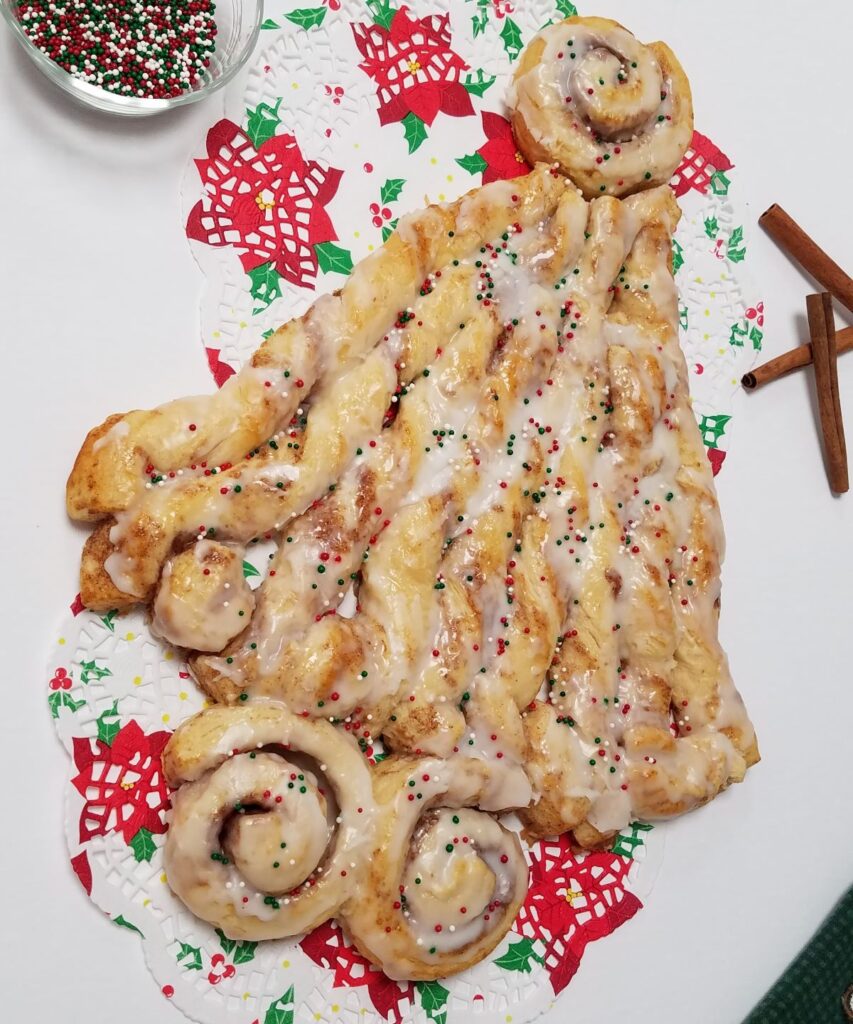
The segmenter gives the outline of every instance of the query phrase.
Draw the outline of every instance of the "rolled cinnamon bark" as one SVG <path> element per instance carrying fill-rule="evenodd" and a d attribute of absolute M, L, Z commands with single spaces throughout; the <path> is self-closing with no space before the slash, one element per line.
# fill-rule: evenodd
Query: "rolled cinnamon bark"
<path fill-rule="evenodd" d="M 847 492 L 849 488 L 846 448 L 838 389 L 836 357 L 837 353 L 831 296 L 825 292 L 807 296 L 807 311 L 811 341 L 821 429 L 828 476 L 831 489 L 838 494 Z"/>
<path fill-rule="evenodd" d="M 813 362 L 812 348 L 810 343 L 805 343 L 763 364 L 744 375 L 741 380 L 743 387 L 749 390 L 754 390 L 763 385 L 774 381 Z M 838 356 L 853 349 L 853 327 L 847 327 L 836 333 L 836 350 Z"/>
<path fill-rule="evenodd" d="M 759 219 L 759 223 L 782 249 L 852 313 L 853 311 L 853 281 L 809 236 L 778 204 L 773 204 Z"/>

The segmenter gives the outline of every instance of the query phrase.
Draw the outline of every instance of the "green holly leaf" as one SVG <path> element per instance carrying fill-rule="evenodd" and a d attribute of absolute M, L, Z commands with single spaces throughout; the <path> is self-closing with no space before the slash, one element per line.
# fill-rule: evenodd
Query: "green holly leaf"
<path fill-rule="evenodd" d="M 406 180 L 401 178 L 389 178 L 382 186 L 380 190 L 380 198 L 382 203 L 386 204 L 395 200 L 399 197 Z"/>
<path fill-rule="evenodd" d="M 51 691 L 48 697 L 48 702 L 52 717 L 55 719 L 59 717 L 59 709 L 63 707 L 69 708 L 73 714 L 87 703 L 83 700 L 79 701 L 74 700 L 68 692 L 63 690 Z"/>
<path fill-rule="evenodd" d="M 719 226 L 717 219 L 715 217 L 705 218 L 704 223 L 705 233 L 709 238 L 714 239 L 717 237 Z"/>
<path fill-rule="evenodd" d="M 282 295 L 280 275 L 275 268 L 273 262 L 271 261 L 247 271 L 251 283 L 250 290 L 251 296 L 261 304 L 253 309 L 253 314 L 257 314 Z"/>
<path fill-rule="evenodd" d="M 673 269 L 673 273 L 676 273 L 684 263 L 683 248 L 677 240 L 673 238 L 672 246 L 673 256 L 672 263 Z"/>
<path fill-rule="evenodd" d="M 112 708 L 105 710 L 96 720 L 98 739 L 108 746 L 111 746 L 113 741 L 121 728 L 117 710 L 118 701 L 114 700 Z"/>
<path fill-rule="evenodd" d="M 80 663 L 81 671 L 81 682 L 85 685 L 89 683 L 92 678 L 99 680 L 113 674 L 108 668 L 102 668 L 97 665 L 95 660 L 91 661 L 84 661 Z"/>
<path fill-rule="evenodd" d="M 100 620 L 109 631 L 114 632 L 115 627 L 114 623 L 118 613 L 117 609 L 114 609 L 107 612 L 105 616 L 101 616 Z"/>
<path fill-rule="evenodd" d="M 743 228 L 738 225 L 732 232 L 729 238 L 727 248 L 727 257 L 732 262 L 740 262 L 744 260 L 746 253 L 746 249 L 743 245 Z"/>
<path fill-rule="evenodd" d="M 233 961 L 235 965 L 240 965 L 254 960 L 256 948 L 258 944 L 256 941 L 241 941 L 234 950 Z"/>
<path fill-rule="evenodd" d="M 473 175 L 482 173 L 488 166 L 487 161 L 477 152 L 456 159 L 455 162 L 469 173 Z"/>
<path fill-rule="evenodd" d="M 510 60 L 513 61 L 517 58 L 523 48 L 523 44 L 521 32 L 519 26 L 510 18 L 506 16 L 500 35 L 505 50 Z"/>
<path fill-rule="evenodd" d="M 556 0 L 556 6 L 557 12 L 565 18 L 569 17 L 576 16 L 578 12 L 576 6 L 568 0 Z"/>
<path fill-rule="evenodd" d="M 402 123 L 409 153 L 414 153 L 427 138 L 427 132 L 425 124 L 422 120 L 411 112 L 402 119 Z"/>
<path fill-rule="evenodd" d="M 244 560 L 242 564 L 243 575 L 245 579 L 260 576 L 259 570 L 249 562 Z"/>
<path fill-rule="evenodd" d="M 285 993 L 272 1003 L 267 1009 L 263 1024 L 292 1024 L 294 1013 L 293 1009 L 294 995 L 294 990 L 292 985 L 285 992 Z"/>
<path fill-rule="evenodd" d="M 386 242 L 396 228 L 399 218 L 396 218 L 382 227 L 382 239 L 383 243 Z"/>
<path fill-rule="evenodd" d="M 374 18 L 374 22 L 384 28 L 389 29 L 397 10 L 391 5 L 390 0 L 366 0 L 366 4 Z"/>
<path fill-rule="evenodd" d="M 373 754 L 373 760 L 376 765 L 387 759 L 389 755 L 383 752 Z"/>
<path fill-rule="evenodd" d="M 270 328 L 262 333 L 262 340 L 266 340 L 270 337 L 275 333 L 275 328 Z"/>
<path fill-rule="evenodd" d="M 144 935 L 139 928 L 127 920 L 122 915 L 118 915 L 112 919 L 113 923 L 118 926 L 135 932 L 144 938 Z"/>
<path fill-rule="evenodd" d="M 281 26 L 270 17 L 262 22 L 260 29 L 263 30 L 270 30 L 279 29 Z"/>
<path fill-rule="evenodd" d="M 219 938 L 221 947 L 226 954 L 230 954 L 238 944 L 236 940 L 233 940 L 227 937 L 220 928 L 215 929 L 216 934 Z"/>
<path fill-rule="evenodd" d="M 417 982 L 416 987 L 420 996 L 421 1004 L 428 1018 L 436 1024 L 446 1024 L 447 1016 L 447 1002 L 450 992 L 438 982 L 432 982 Z"/>
<path fill-rule="evenodd" d="M 183 966 L 185 970 L 202 970 L 202 957 L 200 948 L 179 942 L 179 950 L 176 956 L 177 962 Z"/>
<path fill-rule="evenodd" d="M 632 859 L 635 853 L 636 849 L 644 844 L 644 840 L 640 837 L 639 833 L 651 830 L 653 826 L 645 823 L 635 821 L 630 824 L 630 833 L 624 832 L 617 835 L 611 850 L 615 854 Z"/>
<path fill-rule="evenodd" d="M 260 103 L 255 109 L 247 108 L 246 114 L 248 119 L 246 132 L 253 146 L 257 149 L 275 134 L 277 126 L 282 122 L 277 113 L 283 99 L 279 97 L 274 107 L 264 102 Z"/>
<path fill-rule="evenodd" d="M 531 961 L 541 964 L 545 961 L 535 950 L 533 940 L 526 938 L 521 938 L 518 942 L 510 944 L 506 953 L 495 960 L 495 964 L 507 970 L 528 973 L 532 971 Z"/>
<path fill-rule="evenodd" d="M 488 24 L 488 11 L 484 9 L 472 16 L 473 37 L 475 38 L 479 35 L 484 32 Z"/>
<path fill-rule="evenodd" d="M 712 193 L 718 195 L 727 195 L 731 184 L 730 180 L 723 171 L 715 171 L 711 176 L 709 184 Z"/>
<path fill-rule="evenodd" d="M 353 267 L 353 261 L 350 251 L 342 248 L 331 242 L 323 242 L 314 246 L 320 269 L 325 273 L 333 272 L 345 275 L 351 274 Z"/>
<path fill-rule="evenodd" d="M 730 331 L 730 337 L 729 342 L 732 347 L 744 347 L 744 338 L 748 336 L 748 329 L 746 320 L 742 320 L 733 324 Z"/>
<path fill-rule="evenodd" d="M 133 850 L 134 856 L 137 862 L 149 862 L 156 849 L 152 834 L 147 828 L 140 828 L 132 838 L 129 844 Z"/>
<path fill-rule="evenodd" d="M 709 416 L 702 416 L 699 425 L 704 444 L 710 448 L 718 448 L 717 442 L 724 433 L 726 425 L 731 418 L 729 415 L 718 414 Z"/>
<path fill-rule="evenodd" d="M 306 30 L 319 26 L 324 22 L 327 10 L 324 6 L 319 8 L 307 8 L 295 10 L 285 15 L 286 19 L 296 25 Z"/>
<path fill-rule="evenodd" d="M 496 76 L 492 75 L 486 75 L 482 69 L 476 69 L 475 75 L 467 74 L 462 84 L 469 93 L 482 97 L 487 90 L 493 85 L 496 80 Z"/>
<path fill-rule="evenodd" d="M 689 323 L 688 316 L 688 308 L 685 306 L 679 306 L 679 325 L 682 330 L 687 331 Z"/>
<path fill-rule="evenodd" d="M 758 327 L 753 326 L 749 333 L 749 339 L 752 343 L 755 351 L 760 351 L 762 347 L 763 333 Z"/>

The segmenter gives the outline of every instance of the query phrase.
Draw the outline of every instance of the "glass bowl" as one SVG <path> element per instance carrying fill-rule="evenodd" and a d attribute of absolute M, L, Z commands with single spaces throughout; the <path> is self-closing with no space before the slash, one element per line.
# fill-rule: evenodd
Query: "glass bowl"
<path fill-rule="evenodd" d="M 13 0 L 0 0 L 0 8 L 18 41 L 37 67 L 55 84 L 82 103 L 100 110 L 124 116 L 147 116 L 201 100 L 226 84 L 245 64 L 257 41 L 263 16 L 263 0 L 216 0 L 215 17 L 218 32 L 215 49 L 210 57 L 210 66 L 204 69 L 195 84 L 188 90 L 173 98 L 153 99 L 123 96 L 105 90 L 74 77 L 53 61 L 34 44 L 24 31 L 16 15 L 18 4 Z"/>

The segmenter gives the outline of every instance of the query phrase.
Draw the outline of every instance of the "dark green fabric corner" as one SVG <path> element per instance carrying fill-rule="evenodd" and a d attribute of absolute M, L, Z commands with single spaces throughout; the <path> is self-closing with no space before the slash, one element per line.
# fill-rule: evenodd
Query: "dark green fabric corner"
<path fill-rule="evenodd" d="M 843 1008 L 844 992 L 853 985 L 853 888 L 840 901 L 805 948 L 742 1024 L 847 1024 L 853 1017 L 848 1017 Z"/>

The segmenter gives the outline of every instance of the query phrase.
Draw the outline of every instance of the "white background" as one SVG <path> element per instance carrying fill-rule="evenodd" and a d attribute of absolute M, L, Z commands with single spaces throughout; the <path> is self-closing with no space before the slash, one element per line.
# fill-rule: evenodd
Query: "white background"
<path fill-rule="evenodd" d="M 32 70 L 7 30 L 0 35 L 0 277 L 3 392 L 0 405 L 7 456 L 0 492 L 3 656 L 0 790 L 5 796 L 0 835 L 0 1016 L 9 1021 L 49 1020 L 66 1024 L 176 1024 L 181 1019 L 146 973 L 134 936 L 111 927 L 88 901 L 68 866 L 61 834 L 61 792 L 68 768 L 46 712 L 43 663 L 56 620 L 74 593 L 82 532 L 65 520 L 64 481 L 86 429 L 115 410 L 146 406 L 212 385 L 197 336 L 201 281 L 182 231 L 178 191 L 185 163 L 219 112 L 217 99 L 149 122 L 127 123 L 80 110 Z M 718 483 L 728 536 L 722 627 L 734 674 L 756 723 L 764 761 L 740 785 L 700 812 L 669 825 L 664 865 L 646 909 L 613 936 L 591 947 L 558 1009 L 575 1024 L 629 1020 L 638 1024 L 737 1024 L 790 960 L 853 878 L 853 798 L 851 794 L 853 495 L 835 500 L 828 491 L 817 434 L 810 374 L 801 374 L 740 400 L 731 425 L 731 451 Z M 732 154 L 750 225 L 772 200 L 783 204 L 838 261 L 853 271 L 853 205 L 849 183 L 853 157 L 848 70 L 853 11 L 847 0 L 717 2 L 590 0 L 581 11 L 617 17 L 644 39 L 664 38 L 674 47 L 693 81 L 697 126 Z M 766 299 L 766 356 L 786 350 L 802 336 L 805 293 L 813 288 L 757 230 L 752 230 L 748 268 Z M 853 452 L 853 353 L 841 361 L 841 390 Z M 267 3 L 273 17 L 293 4 Z"/>

